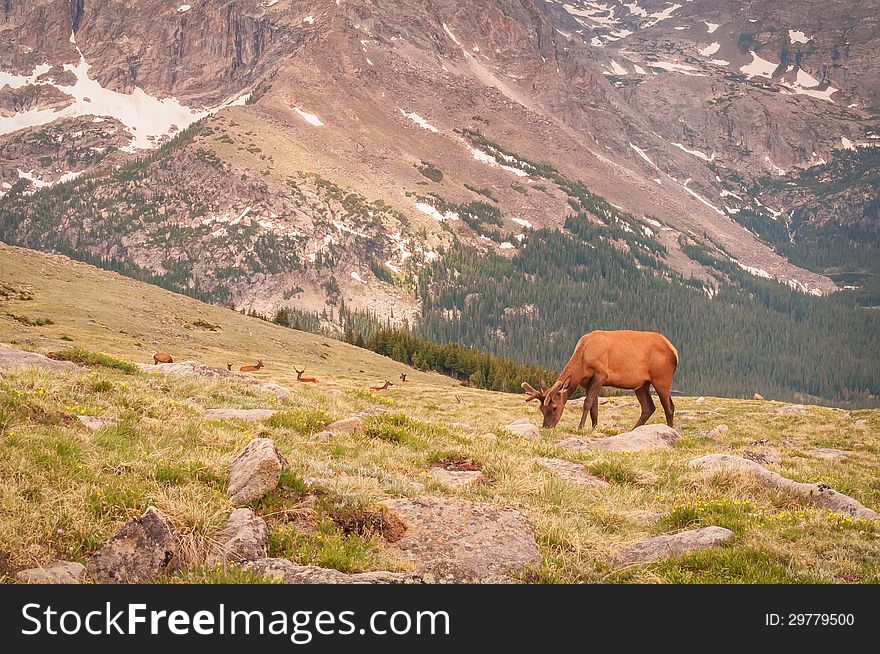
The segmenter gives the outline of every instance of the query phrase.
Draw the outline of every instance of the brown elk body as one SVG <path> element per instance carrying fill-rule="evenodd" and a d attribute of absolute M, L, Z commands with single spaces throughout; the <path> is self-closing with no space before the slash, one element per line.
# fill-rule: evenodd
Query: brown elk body
<path fill-rule="evenodd" d="M 668 339 L 659 333 L 621 330 L 617 331 L 594 331 L 580 338 L 572 356 L 554 384 L 538 391 L 525 382 L 521 385 L 529 395 L 526 401 L 539 400 L 545 427 L 555 427 L 561 418 L 566 402 L 579 386 L 587 390 L 579 428 L 583 428 L 588 411 L 594 429 L 598 421 L 598 395 L 603 386 L 634 390 L 641 406 L 641 414 L 636 427 L 644 424 L 656 410 L 650 391 L 652 384 L 658 395 L 668 424 L 673 427 L 675 406 L 671 396 L 672 379 L 679 361 L 678 352 Z"/>
<path fill-rule="evenodd" d="M 391 386 L 393 386 L 393 383 L 387 380 L 386 380 L 383 385 L 379 386 L 371 386 L 370 389 L 372 390 L 379 391 L 388 389 Z"/>
<path fill-rule="evenodd" d="M 241 372 L 255 372 L 259 370 L 265 366 L 259 359 L 256 365 L 249 365 L 241 366 L 240 369 Z"/>
<path fill-rule="evenodd" d="M 307 383 L 318 383 L 318 379 L 311 377 L 303 377 L 305 369 L 301 371 L 295 368 L 294 369 L 297 373 L 297 381 Z"/>
<path fill-rule="evenodd" d="M 168 353 L 164 352 L 157 352 L 153 355 L 154 365 L 158 365 L 160 363 L 173 363 L 173 359 Z"/>

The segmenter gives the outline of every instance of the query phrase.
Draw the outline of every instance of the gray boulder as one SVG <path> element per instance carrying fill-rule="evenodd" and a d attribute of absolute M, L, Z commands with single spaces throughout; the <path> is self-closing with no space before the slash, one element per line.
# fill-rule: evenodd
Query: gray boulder
<path fill-rule="evenodd" d="M 353 433 L 362 433 L 364 429 L 364 425 L 362 420 L 359 416 L 352 417 L 336 421 L 327 426 L 324 431 L 328 432 L 334 435 Z"/>
<path fill-rule="evenodd" d="M 671 535 L 662 535 L 644 540 L 625 547 L 615 553 L 612 559 L 612 563 L 617 566 L 623 566 L 655 562 L 666 557 L 680 555 L 687 552 L 715 548 L 719 547 L 735 535 L 731 530 L 717 526 L 711 526 L 687 531 Z"/>
<path fill-rule="evenodd" d="M 77 417 L 82 424 L 88 429 L 92 431 L 97 431 L 106 427 L 114 425 L 118 422 L 115 418 L 111 418 L 83 415 L 78 415 Z"/>
<path fill-rule="evenodd" d="M 67 370 L 79 370 L 80 368 L 72 362 L 54 360 L 42 354 L 20 350 L 4 346 L 0 346 L 0 370 L 24 367 L 36 367 L 48 370 L 60 371 Z"/>
<path fill-rule="evenodd" d="M 204 419 L 214 419 L 218 420 L 229 419 L 236 419 L 248 421 L 259 421 L 267 419 L 271 417 L 275 414 L 275 410 L 263 409 L 243 409 L 221 408 L 207 409 L 204 414 Z"/>
<path fill-rule="evenodd" d="M 693 468 L 709 470 L 730 470 L 750 475 L 765 487 L 792 495 L 810 503 L 838 514 L 880 522 L 880 514 L 866 507 L 853 498 L 838 492 L 824 483 L 803 483 L 794 481 L 766 469 L 756 462 L 739 457 L 726 454 L 710 454 L 691 461 L 689 465 Z"/>
<path fill-rule="evenodd" d="M 266 521 L 257 515 L 249 508 L 238 508 L 231 513 L 222 531 L 218 534 L 216 551 L 213 556 L 209 558 L 209 563 L 238 562 L 265 558 L 267 554 L 266 542 L 269 535 L 269 531 Z"/>
<path fill-rule="evenodd" d="M 123 525 L 109 541 L 89 559 L 86 566 L 89 574 L 96 583 L 145 583 L 153 580 L 156 576 L 170 572 L 174 563 L 177 550 L 177 544 L 166 519 L 159 510 L 150 506 L 141 517 Z"/>
<path fill-rule="evenodd" d="M 448 498 L 422 497 L 414 499 L 389 499 L 383 503 L 407 527 L 404 536 L 388 546 L 398 555 L 413 562 L 417 572 L 431 573 L 439 582 L 499 582 L 508 581 L 525 567 L 540 565 L 541 558 L 536 545 L 533 525 L 519 512 L 512 509 Z"/>
<path fill-rule="evenodd" d="M 241 567 L 254 573 L 277 581 L 286 584 L 403 584 L 422 583 L 422 576 L 405 573 L 378 571 L 351 574 L 332 569 L 297 564 L 288 559 L 278 558 L 264 558 L 245 563 Z"/>
<path fill-rule="evenodd" d="M 509 424 L 504 427 L 505 430 L 513 435 L 533 440 L 540 439 L 540 432 L 538 428 L 527 419 L 520 419 Z"/>
<path fill-rule="evenodd" d="M 557 443 L 561 447 L 575 451 L 591 450 L 600 451 L 646 451 L 672 448 L 679 438 L 678 432 L 668 426 L 659 424 L 642 425 L 631 431 L 605 438 L 595 439 L 567 438 Z"/>
<path fill-rule="evenodd" d="M 582 486 L 596 488 L 605 488 L 611 486 L 608 482 L 597 477 L 587 472 L 583 465 L 556 458 L 538 458 L 539 465 L 553 472 L 561 478 L 569 482 Z"/>
<path fill-rule="evenodd" d="M 86 568 L 81 563 L 62 561 L 39 567 L 20 571 L 16 573 L 16 578 L 19 582 L 27 584 L 83 584 L 86 580 Z"/>
<path fill-rule="evenodd" d="M 461 488 L 479 481 L 483 476 L 482 472 L 478 470 L 473 471 L 469 470 L 455 471 L 447 470 L 441 467 L 435 466 L 427 470 L 428 475 L 442 484 L 450 488 Z"/>
<path fill-rule="evenodd" d="M 779 409 L 774 412 L 779 415 L 793 415 L 802 416 L 806 415 L 806 409 L 804 405 L 800 404 L 795 404 L 793 405 L 788 405 Z"/>
<path fill-rule="evenodd" d="M 234 505 L 242 505 L 261 498 L 277 487 L 282 471 L 288 466 L 288 462 L 280 453 L 271 439 L 263 438 L 256 438 L 248 443 L 232 462 L 228 491 L 231 501 Z"/>

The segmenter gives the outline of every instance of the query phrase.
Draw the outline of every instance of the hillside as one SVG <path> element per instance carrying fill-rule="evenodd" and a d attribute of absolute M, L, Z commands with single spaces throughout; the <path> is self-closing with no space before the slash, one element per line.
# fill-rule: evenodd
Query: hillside
<path fill-rule="evenodd" d="M 107 353 L 91 368 L 0 369 L 0 573 L 10 582 L 19 570 L 62 560 L 88 563 L 122 525 L 154 505 L 167 520 L 174 557 L 155 581 L 266 581 L 280 570 L 291 576 L 336 574 L 333 581 L 378 580 L 440 581 L 483 565 L 439 536 L 464 524 L 491 545 L 483 554 L 499 566 L 517 561 L 515 580 L 547 582 L 761 582 L 877 583 L 880 564 L 877 523 L 869 517 L 880 504 L 876 475 L 880 410 L 858 411 L 706 397 L 677 397 L 677 435 L 666 434 L 650 451 L 600 449 L 635 423 L 638 405 L 630 395 L 603 399 L 597 433 L 575 431 L 580 407 L 570 407 L 558 429 L 533 434 L 515 419 L 537 420 L 537 410 L 518 395 L 479 391 L 438 375 L 422 373 L 351 345 L 277 326 L 65 259 L 2 246 L 0 250 L 0 340 L 17 350 L 56 351 L 74 347 Z M 234 456 L 256 437 L 272 439 L 289 464 L 276 490 L 246 505 L 268 525 L 267 559 L 236 566 L 208 565 L 232 506 L 226 491 Z M 715 541 L 707 548 L 638 565 L 629 544 L 709 527 Z M 192 377 L 159 372 L 149 361 L 155 349 L 213 366 Z M 721 454 L 741 458 L 765 473 L 713 470 L 702 457 Z M 323 432 L 330 422 L 361 414 L 362 432 Z M 211 414 L 212 409 L 265 409 L 257 421 Z M 226 363 L 251 363 L 260 358 L 267 366 L 252 376 L 226 372 Z M 405 372 L 408 380 L 379 393 L 365 388 Z M 801 483 L 811 494 L 773 478 L 774 490 L 765 487 L 767 470 Z M 320 384 L 296 384 L 295 366 L 320 379 Z M 828 486 L 862 504 L 843 509 Z M 443 554 L 430 567 L 413 552 Z M 384 571 L 376 576 L 350 577 L 368 571 Z"/>

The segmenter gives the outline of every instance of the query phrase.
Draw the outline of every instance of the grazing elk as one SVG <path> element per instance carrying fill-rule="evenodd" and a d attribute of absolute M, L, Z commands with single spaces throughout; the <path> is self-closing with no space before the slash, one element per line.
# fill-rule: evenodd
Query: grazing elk
<path fill-rule="evenodd" d="M 387 380 L 386 380 L 383 385 L 377 386 L 370 386 L 371 391 L 372 390 L 379 391 L 388 389 L 391 386 L 393 386 L 393 383 Z"/>
<path fill-rule="evenodd" d="M 402 382 L 406 382 L 407 373 L 402 373 L 400 376 L 401 383 Z"/>
<path fill-rule="evenodd" d="M 241 366 L 240 369 L 241 372 L 255 372 L 259 370 L 265 366 L 259 359 L 256 365 L 249 365 Z"/>
<path fill-rule="evenodd" d="M 306 369 L 300 370 L 294 368 L 297 373 L 297 381 L 301 382 L 310 383 L 318 383 L 318 379 L 311 377 L 302 377 Z"/>
<path fill-rule="evenodd" d="M 156 352 L 153 356 L 154 365 L 158 365 L 160 363 L 173 363 L 173 359 L 168 353 L 159 351 L 161 352 Z"/>
<path fill-rule="evenodd" d="M 529 395 L 526 401 L 539 400 L 543 419 L 543 427 L 555 427 L 560 420 L 567 401 L 578 386 L 585 388 L 586 392 L 579 429 L 583 428 L 588 411 L 594 429 L 598 420 L 598 395 L 603 386 L 634 390 L 641 406 L 641 415 L 635 427 L 643 425 L 656 410 L 650 391 L 651 384 L 657 392 L 669 426 L 673 427 L 675 406 L 670 394 L 673 376 L 679 361 L 678 352 L 666 337 L 657 332 L 621 331 L 594 331 L 580 338 L 573 354 L 554 384 L 546 389 L 542 381 L 540 392 L 525 382 L 521 386 Z"/>

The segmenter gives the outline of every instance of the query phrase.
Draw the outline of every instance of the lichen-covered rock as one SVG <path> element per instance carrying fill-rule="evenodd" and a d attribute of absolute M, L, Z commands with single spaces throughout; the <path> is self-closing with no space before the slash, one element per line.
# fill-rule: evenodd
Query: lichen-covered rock
<path fill-rule="evenodd" d="M 460 488 L 477 482 L 484 478 L 482 472 L 478 470 L 447 470 L 441 467 L 435 466 L 427 469 L 427 474 L 444 485 L 451 488 Z"/>
<path fill-rule="evenodd" d="M 267 548 L 266 544 L 269 534 L 268 526 L 265 520 L 257 515 L 249 508 L 238 508 L 231 513 L 223 529 L 216 538 L 217 544 L 215 552 L 208 562 L 238 562 L 265 558 L 267 554 Z"/>
<path fill-rule="evenodd" d="M 92 431 L 97 431 L 106 427 L 117 424 L 117 420 L 113 418 L 109 418 L 96 416 L 78 415 L 77 417 L 82 424 L 88 429 Z"/>
<path fill-rule="evenodd" d="M 248 443 L 232 462 L 228 491 L 232 504 L 241 505 L 261 498 L 277 487 L 282 471 L 287 467 L 288 462 L 280 453 L 271 439 L 263 438 L 256 438 Z"/>
<path fill-rule="evenodd" d="M 212 379 L 221 378 L 241 378 L 241 375 L 224 368 L 210 366 L 197 361 L 184 361 L 178 362 L 154 365 L 155 364 L 138 364 L 139 369 L 144 372 L 157 372 L 170 375 L 193 376 Z"/>
<path fill-rule="evenodd" d="M 423 582 L 423 577 L 419 575 L 398 572 L 376 571 L 350 574 L 327 568 L 297 564 L 288 559 L 278 558 L 263 558 L 242 564 L 242 569 L 251 571 L 255 574 L 273 579 L 286 584 L 410 584 Z"/>
<path fill-rule="evenodd" d="M 110 540 L 89 559 L 86 567 L 91 578 L 98 583 L 147 583 L 157 576 L 171 571 L 177 551 L 177 544 L 166 519 L 159 510 L 150 506 L 141 517 L 122 526 Z"/>
<path fill-rule="evenodd" d="M 679 438 L 678 432 L 668 426 L 659 424 L 640 426 L 628 432 L 605 438 L 595 439 L 568 438 L 557 443 L 561 447 L 575 451 L 591 450 L 604 451 L 646 451 L 672 448 Z"/>
<path fill-rule="evenodd" d="M 880 522 L 880 514 L 868 508 L 849 496 L 839 493 L 825 483 L 803 483 L 794 481 L 767 469 L 755 462 L 739 457 L 726 454 L 710 454 L 691 461 L 690 466 L 697 469 L 716 470 L 731 470 L 750 475 L 760 483 L 769 488 L 790 494 L 810 503 L 833 512 L 867 520 Z"/>
<path fill-rule="evenodd" d="M 708 432 L 708 435 L 713 438 L 719 438 L 723 436 L 729 432 L 729 427 L 725 424 L 720 424 Z"/>
<path fill-rule="evenodd" d="M 448 498 L 422 497 L 414 499 L 389 499 L 383 503 L 407 527 L 404 536 L 389 546 L 392 550 L 415 564 L 417 573 L 428 572 L 439 582 L 499 582 L 508 581 L 525 567 L 538 565 L 542 561 L 536 545 L 533 525 L 519 512 L 512 509 Z"/>
<path fill-rule="evenodd" d="M 551 458 L 539 458 L 538 463 L 543 467 L 552 471 L 562 479 L 581 486 L 597 488 L 604 488 L 609 487 L 609 483 L 587 472 L 583 465 L 559 459 Z"/>
<path fill-rule="evenodd" d="M 86 568 L 81 563 L 62 561 L 35 568 L 23 570 L 16 573 L 16 578 L 19 582 L 27 584 L 80 584 L 86 582 Z"/>
<path fill-rule="evenodd" d="M 653 562 L 671 556 L 680 555 L 689 551 L 717 548 L 734 536 L 731 530 L 717 526 L 710 526 L 702 528 L 686 531 L 670 535 L 662 535 L 644 540 L 625 547 L 615 553 L 612 559 L 612 563 L 617 566 L 623 566 Z"/>
<path fill-rule="evenodd" d="M 829 459 L 833 460 L 848 457 L 849 452 L 833 448 L 814 448 L 809 451 L 809 453 L 820 458 Z"/>
<path fill-rule="evenodd" d="M 364 429 L 364 425 L 361 417 L 356 416 L 336 421 L 325 427 L 324 431 L 328 432 L 334 435 L 340 434 L 357 433 L 361 433 Z"/>

